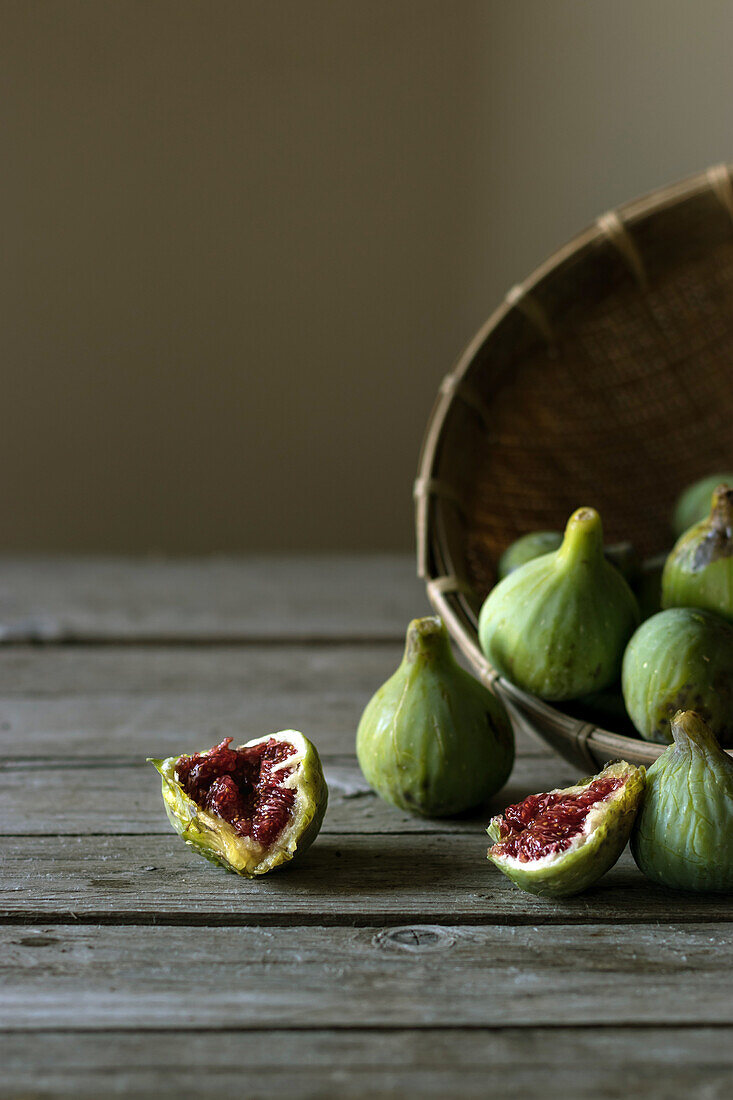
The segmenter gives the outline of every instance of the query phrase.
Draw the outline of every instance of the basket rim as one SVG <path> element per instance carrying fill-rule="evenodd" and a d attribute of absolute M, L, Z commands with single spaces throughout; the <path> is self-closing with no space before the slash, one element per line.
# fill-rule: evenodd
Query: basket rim
<path fill-rule="evenodd" d="M 479 649 L 475 617 L 462 598 L 467 588 L 451 568 L 451 555 L 438 525 L 431 520 L 431 505 L 436 495 L 435 468 L 439 441 L 456 392 L 476 356 L 489 337 L 519 303 L 556 270 L 601 243 L 609 243 L 608 224 L 618 226 L 621 232 L 652 214 L 670 208 L 710 191 L 733 218 L 732 165 L 722 163 L 634 198 L 603 215 L 540 263 L 523 282 L 512 288 L 470 340 L 440 384 L 421 442 L 414 492 L 417 576 L 425 582 L 430 605 L 443 619 L 451 635 L 481 681 L 530 722 L 551 728 L 560 739 L 565 740 L 595 769 L 598 761 L 592 752 L 617 758 L 628 754 L 651 764 L 668 746 L 621 734 L 568 716 L 549 703 L 520 689 L 500 675 Z M 431 551 L 437 547 L 448 571 L 437 571 L 433 569 Z M 634 267 L 634 255 L 629 257 L 629 266 Z"/>
<path fill-rule="evenodd" d="M 436 428 L 441 428 L 447 412 L 453 392 L 489 335 L 516 306 L 516 290 L 528 295 L 549 275 L 569 260 L 598 243 L 608 241 L 608 235 L 603 226 L 604 219 L 616 217 L 625 225 L 632 225 L 650 214 L 679 204 L 707 191 L 720 195 L 717 183 L 722 173 L 730 183 L 733 166 L 723 162 L 701 172 L 644 194 L 600 215 L 595 221 L 542 261 L 521 284 L 517 284 L 509 290 L 502 301 L 468 342 L 441 383 L 423 435 L 418 462 L 418 478 L 430 478 L 435 455 Z"/>

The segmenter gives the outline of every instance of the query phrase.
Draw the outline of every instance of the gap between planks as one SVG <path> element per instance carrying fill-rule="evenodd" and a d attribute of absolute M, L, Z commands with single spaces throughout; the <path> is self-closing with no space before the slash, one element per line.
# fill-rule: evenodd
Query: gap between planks
<path fill-rule="evenodd" d="M 150 634 L 137 637 L 111 634 L 97 635 L 87 632 L 77 635 L 69 633 L 48 639 L 18 632 L 17 635 L 0 636 L 0 652 L 14 649 L 45 650 L 78 648 L 169 649 L 173 650 L 223 648 L 241 649 L 254 648 L 272 649 L 290 647 L 316 646 L 331 649 L 341 647 L 358 648 L 404 645 L 404 633 L 394 632 L 354 635 L 347 633 L 336 636 L 324 636 L 319 634 L 299 633 L 277 635 L 239 634 Z"/>
<path fill-rule="evenodd" d="M 270 1025 L 241 1025 L 227 1024 L 226 1032 L 239 1035 L 284 1033 L 303 1034 L 322 1032 L 391 1035 L 402 1032 L 455 1034 L 466 1032 L 496 1034 L 527 1031 L 538 1032 L 601 1032 L 628 1031 L 630 1025 L 625 1020 L 605 1023 L 568 1023 L 456 1024 L 445 1023 L 401 1026 L 373 1024 L 310 1025 L 306 1024 Z M 3 1035 L 85 1035 L 89 1036 L 167 1034 L 180 1035 L 213 1033 L 221 1036 L 223 1030 L 220 1026 L 202 1024 L 189 1032 L 185 1027 L 152 1024 L 143 1026 L 63 1027 L 51 1026 L 34 1027 L 3 1025 Z M 633 1031 L 662 1031 L 666 1034 L 681 1031 L 706 1031 L 733 1032 L 733 1023 L 716 1021 L 701 1023 L 697 1021 L 681 1021 L 668 1026 L 662 1017 L 656 1021 L 633 1022 Z"/>
<path fill-rule="evenodd" d="M 219 639 L 296 639 L 403 638 L 408 620 L 429 611 L 425 587 L 416 575 L 413 555 L 254 555 L 246 558 L 215 557 L 187 559 L 84 557 L 7 557 L 0 559 L 0 635 L 7 643 L 24 642 L 71 644 L 89 641 L 140 644 L 152 639 L 220 644 Z"/>
<path fill-rule="evenodd" d="M 292 916 L 284 913 L 234 914 L 176 914 L 156 912 L 114 913 L 100 911 L 57 913 L 27 908 L 23 913 L 0 913 L 0 927 L 26 927 L 30 925 L 59 926 L 147 927 L 226 928 L 292 928 L 298 926 L 324 928 L 394 928 L 414 924 L 417 918 L 413 909 L 382 911 L 376 908 L 367 914 L 352 916 L 345 912 L 321 914 L 311 917 L 300 910 Z M 615 914 L 610 919 L 607 913 L 575 913 L 569 914 L 517 912 L 505 913 L 458 912 L 448 909 L 442 910 L 435 908 L 427 914 L 433 926 L 518 927 L 556 927 L 561 925 L 619 927 L 659 926 L 663 919 L 661 914 Z M 672 910 L 668 917 L 675 925 L 731 923 L 731 914 L 717 912 L 706 914 L 698 909 L 688 913 Z"/>

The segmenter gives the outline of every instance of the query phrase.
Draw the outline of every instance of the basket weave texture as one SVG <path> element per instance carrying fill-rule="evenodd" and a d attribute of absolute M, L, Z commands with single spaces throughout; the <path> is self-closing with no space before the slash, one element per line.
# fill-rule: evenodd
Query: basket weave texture
<path fill-rule="evenodd" d="M 495 565 L 502 551 L 519 536 L 535 529 L 561 529 L 577 506 L 593 506 L 602 514 L 606 541 L 631 540 L 644 556 L 663 551 L 671 546 L 670 515 L 677 493 L 697 478 L 733 466 L 733 189 L 729 167 L 719 166 L 689 180 L 667 187 L 605 215 L 517 286 L 484 325 L 443 382 L 426 431 L 415 489 L 418 567 L 427 584 L 429 598 L 478 675 L 505 699 L 515 719 L 552 744 L 565 758 L 595 769 L 609 758 L 622 756 L 631 762 L 650 764 L 663 748 L 570 717 L 499 678 L 478 649 L 478 609 L 495 580 Z"/>

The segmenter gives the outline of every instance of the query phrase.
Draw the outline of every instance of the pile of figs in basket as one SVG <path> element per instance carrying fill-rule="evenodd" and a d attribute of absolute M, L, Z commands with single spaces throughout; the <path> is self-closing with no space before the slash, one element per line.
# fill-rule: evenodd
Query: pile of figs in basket
<path fill-rule="evenodd" d="M 668 555 L 641 563 L 629 543 L 604 547 L 601 518 L 592 507 L 581 507 L 569 518 L 565 532 L 534 532 L 510 545 L 498 563 L 499 580 L 482 605 L 479 621 L 480 647 L 495 670 L 520 688 L 600 721 L 632 723 L 641 738 L 669 745 L 648 770 L 619 760 L 570 787 L 528 796 L 490 819 L 488 859 L 521 889 L 549 897 L 570 896 L 592 886 L 618 859 L 629 840 L 637 865 L 651 881 L 673 889 L 706 892 L 733 892 L 733 760 L 723 749 L 733 746 L 733 473 L 722 473 L 691 486 L 680 497 L 672 519 L 677 542 Z M 366 705 L 357 730 L 357 757 L 366 780 L 381 797 L 401 810 L 434 818 L 476 813 L 504 787 L 514 764 L 514 733 L 502 701 L 455 662 L 443 622 L 428 616 L 409 623 L 403 662 Z M 291 730 L 259 738 L 234 750 L 229 737 L 209 751 L 152 761 L 162 777 L 164 802 L 172 826 L 197 853 L 245 877 L 259 876 L 299 856 L 319 833 L 329 795 L 317 750 L 303 734 Z"/>
<path fill-rule="evenodd" d="M 485 600 L 479 618 L 479 642 L 489 662 L 500 675 L 529 693 L 609 722 L 630 721 L 642 738 L 668 745 L 648 771 L 619 760 L 569 788 L 529 796 L 491 819 L 489 860 L 521 888 L 545 896 L 566 896 L 585 890 L 616 862 L 629 839 L 637 865 L 652 881 L 671 888 L 707 892 L 733 892 L 733 761 L 723 748 L 733 746 L 733 473 L 722 473 L 691 486 L 680 497 L 672 519 L 677 542 L 669 554 L 641 563 L 630 544 L 604 546 L 601 518 L 593 508 L 581 507 L 569 518 L 565 532 L 530 532 L 507 549 L 498 563 L 498 582 Z M 367 705 L 357 733 L 357 755 L 366 778 L 382 797 L 402 809 L 429 815 L 451 815 L 478 808 L 504 785 L 513 763 L 513 740 L 503 704 L 454 663 L 442 622 L 431 617 L 410 624 L 403 664 Z"/>

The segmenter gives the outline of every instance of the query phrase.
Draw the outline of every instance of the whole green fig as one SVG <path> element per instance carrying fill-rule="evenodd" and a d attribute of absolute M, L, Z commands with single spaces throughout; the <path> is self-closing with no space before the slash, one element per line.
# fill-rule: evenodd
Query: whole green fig
<path fill-rule="evenodd" d="M 648 770 L 646 795 L 631 837 L 632 853 L 640 870 L 653 881 L 671 888 L 702 892 L 733 892 L 733 761 L 720 747 L 700 716 L 692 711 L 680 711 L 672 720 L 673 742 Z"/>
<path fill-rule="evenodd" d="M 487 830 L 493 842 L 487 854 L 496 867 L 522 889 L 543 896 L 562 897 L 578 894 L 591 886 L 616 863 L 628 841 L 644 790 L 644 769 L 621 761 L 607 765 L 598 775 L 584 779 L 572 787 L 529 796 L 492 819 Z"/>
<path fill-rule="evenodd" d="M 694 709 L 700 712 L 722 744 L 733 744 L 733 626 L 712 613 L 688 608 L 673 608 L 654 615 L 640 626 L 631 639 L 624 655 L 622 673 L 622 688 L 627 712 L 643 739 L 668 744 L 672 738 L 670 722 L 679 709 Z"/>
<path fill-rule="evenodd" d="M 559 549 L 564 537 L 560 531 L 537 531 L 520 537 L 505 550 L 498 562 L 497 577 L 499 582 L 520 566 L 545 554 Z M 604 546 L 604 554 L 607 560 L 616 567 L 629 584 L 634 583 L 640 572 L 640 564 L 637 552 L 629 541 Z"/>
<path fill-rule="evenodd" d="M 721 484 L 713 493 L 711 513 L 706 519 L 694 526 L 679 539 L 665 563 L 662 580 L 662 607 L 695 607 L 715 611 L 733 622 L 733 489 Z"/>
<path fill-rule="evenodd" d="M 703 520 L 709 514 L 712 495 L 717 486 L 723 483 L 733 484 L 733 471 L 704 477 L 686 488 L 677 499 L 672 518 L 672 525 L 675 537 L 679 537 L 695 524 Z"/>
<path fill-rule="evenodd" d="M 635 597 L 620 573 L 604 559 L 601 519 L 593 508 L 580 508 L 570 517 L 561 548 L 519 567 L 495 587 L 484 602 L 479 619 L 479 637 L 482 650 L 497 671 L 519 687 L 549 700 L 568 700 L 604 689 L 618 680 L 623 650 L 640 617 Z"/>
<path fill-rule="evenodd" d="M 460 667 L 453 658 L 446 630 L 439 617 L 427 617 L 411 621 L 407 632 L 405 652 L 401 665 L 366 705 L 358 727 L 356 748 L 359 764 L 368 783 L 382 798 L 403 810 L 434 817 L 457 814 L 482 805 L 507 782 L 514 760 L 514 735 L 504 706 L 491 692 Z"/>
<path fill-rule="evenodd" d="M 510 545 L 500 557 L 497 568 L 497 578 L 501 580 L 522 565 L 543 555 L 558 549 L 562 542 L 562 533 L 558 531 L 537 531 L 522 536 Z"/>

